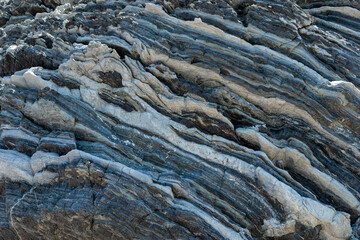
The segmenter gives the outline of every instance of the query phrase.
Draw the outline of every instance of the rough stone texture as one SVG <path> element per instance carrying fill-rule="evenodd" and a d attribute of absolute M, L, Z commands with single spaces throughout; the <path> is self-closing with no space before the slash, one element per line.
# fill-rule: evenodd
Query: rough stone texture
<path fill-rule="evenodd" d="M 7 0 L 0 3 L 0 239 L 300 239 L 360 239 L 360 5 L 358 0 L 222 0 L 136 1 L 114 0 L 109 1 L 65 0 Z"/>

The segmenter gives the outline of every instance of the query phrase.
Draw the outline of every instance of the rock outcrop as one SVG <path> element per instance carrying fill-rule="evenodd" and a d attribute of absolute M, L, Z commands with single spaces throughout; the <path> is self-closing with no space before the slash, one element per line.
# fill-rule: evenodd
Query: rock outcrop
<path fill-rule="evenodd" d="M 8 0 L 0 2 L 0 179 L 0 239 L 307 239 L 360 239 L 360 46 L 360 5 L 358 0 L 178 0 L 174 1 L 118 0 L 105 1 L 69 0 Z"/>

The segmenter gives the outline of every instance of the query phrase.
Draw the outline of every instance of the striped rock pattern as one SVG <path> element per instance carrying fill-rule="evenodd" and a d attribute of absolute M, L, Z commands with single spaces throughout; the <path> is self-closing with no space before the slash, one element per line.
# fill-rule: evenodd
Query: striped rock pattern
<path fill-rule="evenodd" d="M 223 0 L 130 1 L 120 0 L 99 1 L 76 0 L 7 0 L 0 3 L 0 239 L 324 239 L 360 239 L 360 63 L 360 3 L 356 0 Z"/>

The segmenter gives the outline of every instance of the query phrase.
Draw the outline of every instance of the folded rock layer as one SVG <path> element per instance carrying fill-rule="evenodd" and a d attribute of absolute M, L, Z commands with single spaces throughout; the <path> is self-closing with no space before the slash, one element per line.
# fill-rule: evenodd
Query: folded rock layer
<path fill-rule="evenodd" d="M 67 0 L 8 0 L 0 2 L 0 239 L 324 239 L 359 239 L 360 233 L 360 17 L 360 3 L 355 0 L 271 0 L 183 0 L 179 1 L 113 0 L 109 1 Z"/>

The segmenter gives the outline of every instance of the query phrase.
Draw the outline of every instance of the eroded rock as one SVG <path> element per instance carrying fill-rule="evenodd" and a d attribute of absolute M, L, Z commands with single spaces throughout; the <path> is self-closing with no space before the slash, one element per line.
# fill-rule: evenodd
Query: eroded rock
<path fill-rule="evenodd" d="M 357 239 L 359 235 L 360 197 L 360 100 L 359 7 L 356 1 L 247 0 L 243 1 L 218 0 L 214 1 L 47 1 L 9 1 L 0 2 L 0 81 L 0 239 L 283 239 Z"/>

